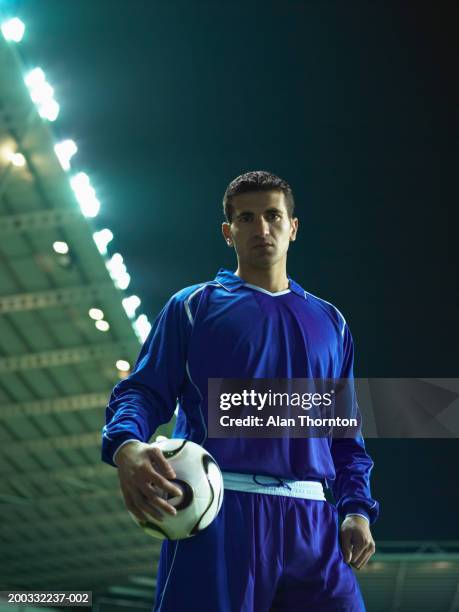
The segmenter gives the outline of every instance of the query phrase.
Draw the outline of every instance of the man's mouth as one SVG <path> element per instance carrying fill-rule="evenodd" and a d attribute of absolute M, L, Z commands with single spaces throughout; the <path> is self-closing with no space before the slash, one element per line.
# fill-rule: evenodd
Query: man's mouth
<path fill-rule="evenodd" d="M 271 243 L 263 243 L 252 246 L 255 249 L 265 249 L 274 247 L 275 246 Z"/>

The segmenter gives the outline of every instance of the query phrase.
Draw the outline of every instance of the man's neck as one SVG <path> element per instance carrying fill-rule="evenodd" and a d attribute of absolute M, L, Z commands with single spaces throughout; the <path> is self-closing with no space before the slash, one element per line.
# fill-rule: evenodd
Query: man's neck
<path fill-rule="evenodd" d="M 238 267 L 235 274 L 241 278 L 246 282 L 262 288 L 272 293 L 274 293 L 288 289 L 289 285 L 285 264 L 280 266 L 274 266 L 265 269 L 253 268 L 239 263 Z"/>

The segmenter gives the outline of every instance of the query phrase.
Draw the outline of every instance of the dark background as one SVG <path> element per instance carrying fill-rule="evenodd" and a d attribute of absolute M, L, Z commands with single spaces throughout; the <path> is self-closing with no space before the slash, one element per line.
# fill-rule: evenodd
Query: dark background
<path fill-rule="evenodd" d="M 88 173 L 103 205 L 96 225 L 109 227 L 115 235 L 111 250 L 123 253 L 132 281 L 129 290 L 141 297 L 143 309 L 151 320 L 171 294 L 182 287 L 213 278 L 220 266 L 234 267 L 234 253 L 226 249 L 220 234 L 222 195 L 229 181 L 246 170 L 267 169 L 285 178 L 294 188 L 300 225 L 299 238 L 289 254 L 289 274 L 307 289 L 339 306 L 352 328 L 356 347 L 356 377 L 458 377 L 458 304 L 457 227 L 452 216 L 457 205 L 457 78 L 457 2 L 344 1 L 218 1 L 28 0 L 10 3 L 29 28 L 22 45 L 31 64 L 43 67 L 62 110 L 53 128 L 57 136 L 74 138 L 79 148 L 72 167 Z M 374 531 L 377 539 L 458 539 L 458 440 L 368 440 L 367 446 L 374 459 L 373 489 L 383 511 Z"/>

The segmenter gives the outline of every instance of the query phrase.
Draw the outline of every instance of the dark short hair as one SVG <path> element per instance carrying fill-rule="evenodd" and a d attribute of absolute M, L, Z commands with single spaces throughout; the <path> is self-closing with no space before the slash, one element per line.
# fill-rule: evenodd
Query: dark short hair
<path fill-rule="evenodd" d="M 232 197 L 242 193 L 261 191 L 266 191 L 277 190 L 284 193 L 287 211 L 290 218 L 293 217 L 295 204 L 292 190 L 289 184 L 281 178 L 269 172 L 260 170 L 261 171 L 250 171 L 239 176 L 231 181 L 226 190 L 223 199 L 223 209 L 226 220 L 231 223 L 232 219 L 233 209 L 231 202 Z"/>

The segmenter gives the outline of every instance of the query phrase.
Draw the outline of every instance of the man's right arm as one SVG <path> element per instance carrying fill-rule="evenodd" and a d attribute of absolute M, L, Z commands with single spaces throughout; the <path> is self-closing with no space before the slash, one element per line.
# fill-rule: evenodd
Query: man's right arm
<path fill-rule="evenodd" d="M 131 441 L 147 442 L 159 426 L 171 419 L 176 406 L 176 401 L 186 375 L 186 359 L 187 347 L 191 326 L 185 311 L 183 301 L 173 295 L 154 322 L 149 335 L 142 348 L 132 373 L 114 387 L 106 411 L 106 423 L 102 431 L 102 460 L 111 465 L 117 466 L 113 458 L 118 458 L 118 452 Z"/>

